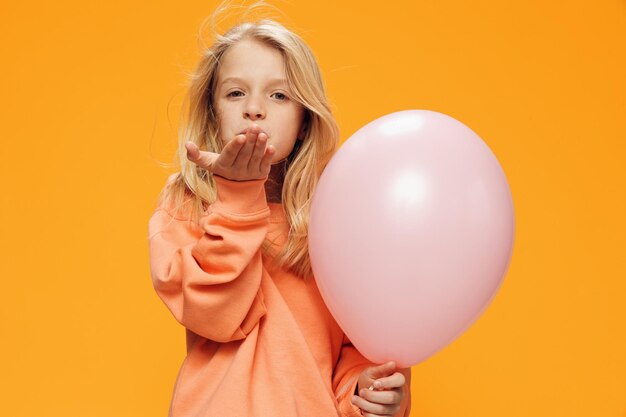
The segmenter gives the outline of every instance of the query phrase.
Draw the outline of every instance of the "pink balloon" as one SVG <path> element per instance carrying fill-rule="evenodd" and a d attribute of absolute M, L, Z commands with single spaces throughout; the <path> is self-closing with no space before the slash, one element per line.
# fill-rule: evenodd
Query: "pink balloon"
<path fill-rule="evenodd" d="M 512 198 L 504 172 L 488 146 L 467 126 L 445 114 L 426 110 L 406 110 L 380 117 L 360 129 L 342 145 L 325 169 L 313 197 L 309 229 L 309 248 L 313 271 L 321 294 L 331 313 L 355 346 L 367 358 L 375 364 L 395 360 L 400 368 L 409 367 L 423 361 L 453 341 L 479 317 L 495 296 L 508 269 L 514 240 L 514 214 Z"/>

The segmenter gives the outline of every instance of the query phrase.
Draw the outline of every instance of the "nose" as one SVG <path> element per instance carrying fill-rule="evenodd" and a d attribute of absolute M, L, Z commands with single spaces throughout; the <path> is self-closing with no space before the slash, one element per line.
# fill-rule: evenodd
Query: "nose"
<path fill-rule="evenodd" d="M 245 105 L 244 110 L 244 118 L 249 118 L 247 119 L 254 120 L 261 119 L 265 117 L 265 110 L 260 99 L 250 96 Z"/>

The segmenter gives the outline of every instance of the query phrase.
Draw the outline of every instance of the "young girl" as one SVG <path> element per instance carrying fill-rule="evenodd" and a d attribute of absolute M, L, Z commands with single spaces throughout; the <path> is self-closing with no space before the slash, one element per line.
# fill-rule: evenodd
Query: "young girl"
<path fill-rule="evenodd" d="M 226 32 L 205 52 L 190 82 L 188 119 L 181 136 L 181 171 L 169 177 L 149 224 L 150 267 L 154 289 L 178 322 L 186 328 L 187 355 L 178 374 L 169 411 L 169 417 L 253 417 L 408 416 L 410 408 L 410 369 L 396 369 L 394 363 L 374 364 L 365 359 L 351 343 L 326 308 L 313 277 L 307 250 L 307 226 L 311 198 L 320 174 L 338 146 L 339 132 L 327 101 L 318 65 L 310 49 L 299 37 L 275 21 L 267 19 L 254 23 L 243 23 Z"/>

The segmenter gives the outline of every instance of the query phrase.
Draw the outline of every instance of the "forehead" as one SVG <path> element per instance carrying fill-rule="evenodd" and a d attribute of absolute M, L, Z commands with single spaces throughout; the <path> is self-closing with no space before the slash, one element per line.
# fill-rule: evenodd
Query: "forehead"
<path fill-rule="evenodd" d="M 244 80 L 257 81 L 261 81 L 279 78 L 285 78 L 284 59 L 281 52 L 277 49 L 259 41 L 246 39 L 238 42 L 230 47 L 222 56 L 219 64 L 218 73 L 218 84 L 227 78 L 239 78 Z"/>

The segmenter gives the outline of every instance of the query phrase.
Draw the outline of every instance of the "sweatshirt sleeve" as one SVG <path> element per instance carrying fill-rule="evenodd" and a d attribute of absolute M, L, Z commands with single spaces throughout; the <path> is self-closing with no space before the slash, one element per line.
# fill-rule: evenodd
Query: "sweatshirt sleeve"
<path fill-rule="evenodd" d="M 260 286 L 263 268 L 260 247 L 266 236 L 270 212 L 266 198 L 264 184 L 267 178 L 247 181 L 234 181 L 215 175 L 217 198 L 202 215 L 199 226 L 187 219 L 177 218 L 171 210 L 161 206 L 156 209 L 149 221 L 149 252 L 152 283 L 158 295 L 180 324 L 200 336 L 219 342 L 227 342 L 245 338 L 257 324 L 266 311 Z"/>
<path fill-rule="evenodd" d="M 338 361 L 335 367 L 332 384 L 333 390 L 338 403 L 340 417 L 347 417 L 362 416 L 360 408 L 350 402 L 353 395 L 358 395 L 357 386 L 359 376 L 367 367 L 379 365 L 368 361 L 354 346 L 348 338 L 344 335 L 343 343 L 341 349 Z M 400 405 L 400 408 L 394 417 L 409 417 L 411 400 L 410 397 L 410 368 L 401 371 L 405 376 L 406 381 L 403 387 L 404 394 L 404 398 Z"/>

